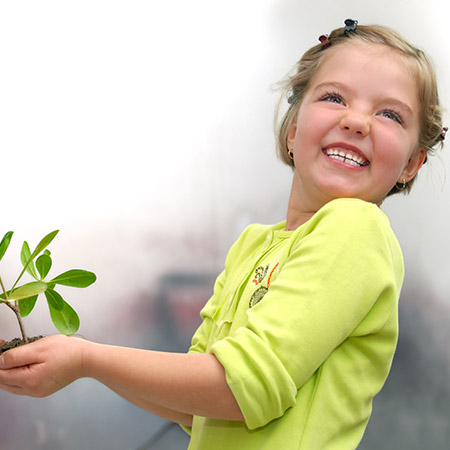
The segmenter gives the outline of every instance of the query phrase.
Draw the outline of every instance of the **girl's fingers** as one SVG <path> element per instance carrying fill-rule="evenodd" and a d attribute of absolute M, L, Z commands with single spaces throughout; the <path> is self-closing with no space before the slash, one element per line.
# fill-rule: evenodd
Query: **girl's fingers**
<path fill-rule="evenodd" d="M 27 374 L 24 372 L 28 372 L 28 368 L 25 367 L 21 368 L 6 370 L 0 370 L 0 388 L 5 391 L 15 394 L 20 395 L 24 395 L 24 390 L 22 385 L 26 379 Z"/>
<path fill-rule="evenodd" d="M 5 383 L 4 384 L 3 380 L 0 380 L 0 389 L 13 394 L 18 395 L 25 395 L 23 388 L 23 387 L 11 384 Z"/>
<path fill-rule="evenodd" d="M 25 366 L 38 362 L 36 352 L 34 352 L 33 344 L 29 344 L 26 346 L 21 347 L 11 350 L 7 351 L 0 356 L 0 369 L 8 369 Z"/>

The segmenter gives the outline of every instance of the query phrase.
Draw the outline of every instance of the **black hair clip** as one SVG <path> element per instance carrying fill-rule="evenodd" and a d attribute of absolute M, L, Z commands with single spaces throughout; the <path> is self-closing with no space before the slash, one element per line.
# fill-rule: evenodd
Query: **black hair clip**
<path fill-rule="evenodd" d="M 292 92 L 287 99 L 288 103 L 291 105 L 295 103 L 296 99 L 296 98 L 293 92 Z"/>
<path fill-rule="evenodd" d="M 447 130 L 448 132 L 448 127 L 444 127 L 442 130 L 442 131 L 438 139 L 440 140 L 438 141 L 444 141 L 446 136 Z"/>
<path fill-rule="evenodd" d="M 350 19 L 346 19 L 344 22 L 345 26 L 344 31 L 344 35 L 348 37 L 350 32 L 354 32 L 356 29 L 358 22 L 357 20 Z"/>
<path fill-rule="evenodd" d="M 328 47 L 332 44 L 331 43 L 327 34 L 324 34 L 319 37 L 319 41 L 321 42 L 321 48 L 323 49 Z"/>

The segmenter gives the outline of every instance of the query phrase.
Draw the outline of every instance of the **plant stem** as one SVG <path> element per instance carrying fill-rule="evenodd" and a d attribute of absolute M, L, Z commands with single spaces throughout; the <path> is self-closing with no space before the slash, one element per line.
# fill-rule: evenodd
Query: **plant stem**
<path fill-rule="evenodd" d="M 5 296 L 6 302 L 7 300 L 7 295 L 5 287 L 3 283 L 3 281 L 0 275 L 0 284 L 3 292 Z"/>
<path fill-rule="evenodd" d="M 18 283 L 25 272 L 28 266 L 31 261 L 31 258 L 26 264 L 20 274 L 12 287 L 10 291 L 11 294 Z"/>
<path fill-rule="evenodd" d="M 17 302 L 15 302 L 15 304 L 13 308 L 12 308 L 15 314 L 18 321 L 22 337 L 25 343 L 27 343 L 29 342 L 24 326 L 23 322 Z"/>
<path fill-rule="evenodd" d="M 1 302 L 5 304 L 11 309 L 12 309 L 15 314 L 18 321 L 22 337 L 25 343 L 29 342 L 24 326 L 22 318 L 20 314 L 20 310 L 18 304 L 18 302 L 14 302 L 14 304 L 11 304 L 8 300 L 8 298 L 6 290 L 4 286 L 2 279 L 0 275 L 0 284 L 3 291 L 5 298 L 4 302 L 3 299 Z"/>

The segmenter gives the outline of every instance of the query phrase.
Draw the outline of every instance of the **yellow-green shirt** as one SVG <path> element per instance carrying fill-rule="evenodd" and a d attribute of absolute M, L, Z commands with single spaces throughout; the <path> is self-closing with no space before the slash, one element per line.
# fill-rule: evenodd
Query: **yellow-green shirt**
<path fill-rule="evenodd" d="M 288 450 L 350 450 L 358 447 L 371 413 L 373 397 L 381 390 L 389 372 L 398 337 L 398 300 L 403 279 L 403 261 L 400 248 L 386 216 L 376 205 L 355 199 L 338 199 L 327 204 L 307 222 L 294 231 L 286 231 L 284 222 L 273 226 L 251 225 L 243 233 L 228 254 L 224 271 L 217 279 L 212 297 L 201 311 L 203 321 L 193 338 L 190 352 L 213 352 L 225 369 L 227 381 L 245 418 L 245 422 L 235 422 L 194 416 L 189 450 L 279 449 Z"/>

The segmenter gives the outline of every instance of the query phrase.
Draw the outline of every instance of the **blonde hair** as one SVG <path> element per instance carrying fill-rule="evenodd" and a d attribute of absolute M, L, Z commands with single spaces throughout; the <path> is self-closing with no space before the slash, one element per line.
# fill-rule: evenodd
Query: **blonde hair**
<path fill-rule="evenodd" d="M 417 149 L 423 148 L 426 152 L 427 156 L 442 145 L 442 111 L 439 100 L 435 71 L 429 58 L 422 50 L 412 45 L 401 35 L 390 28 L 378 25 L 372 25 L 364 26 L 358 25 L 355 31 L 344 33 L 344 27 L 332 31 L 328 38 L 331 46 L 323 49 L 322 44 L 314 46 L 305 53 L 295 66 L 292 74 L 277 85 L 282 92 L 276 111 L 274 120 L 276 132 L 276 144 L 280 159 L 289 166 L 294 167 L 293 161 L 289 156 L 289 151 L 287 147 L 287 139 L 290 126 L 296 118 L 297 113 L 305 94 L 309 87 L 312 80 L 332 49 L 350 42 L 359 41 L 367 43 L 384 45 L 391 48 L 407 61 L 417 82 L 420 107 L 419 123 L 420 127 Z M 391 195 L 400 192 L 409 193 L 415 178 L 406 183 L 405 189 L 400 191 L 395 185 L 388 194 Z M 289 107 L 279 122 L 278 118 L 283 101 L 288 97 Z"/>

